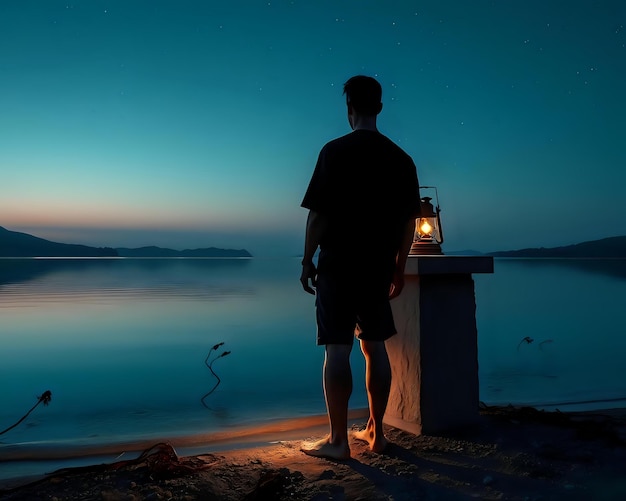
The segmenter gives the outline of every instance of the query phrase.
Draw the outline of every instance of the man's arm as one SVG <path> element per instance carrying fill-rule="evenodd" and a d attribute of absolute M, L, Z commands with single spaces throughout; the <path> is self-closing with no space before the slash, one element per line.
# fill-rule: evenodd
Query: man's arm
<path fill-rule="evenodd" d="M 317 271 L 313 262 L 314 255 L 320 243 L 323 234 L 326 228 L 326 218 L 317 212 L 310 210 L 307 218 L 304 251 L 304 256 L 302 262 L 302 271 L 300 279 L 304 290 L 311 294 L 315 294 L 314 288 L 316 284 L 316 279 Z M 311 283 L 309 286 L 309 279 Z"/>
<path fill-rule="evenodd" d="M 396 260 L 396 265 L 393 280 L 391 285 L 389 297 L 392 299 L 400 295 L 404 287 L 404 273 L 407 260 L 410 249 L 413 242 L 415 231 L 415 218 L 411 218 L 405 225 L 400 246 Z"/>

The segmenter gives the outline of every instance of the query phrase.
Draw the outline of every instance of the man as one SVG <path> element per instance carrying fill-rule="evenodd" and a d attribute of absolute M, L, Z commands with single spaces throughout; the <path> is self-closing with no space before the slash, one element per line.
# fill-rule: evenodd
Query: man
<path fill-rule="evenodd" d="M 388 445 L 383 433 L 382 421 L 387 405 L 391 381 L 391 370 L 384 341 L 396 333 L 389 301 L 401 293 L 404 285 L 404 268 L 413 238 L 416 218 L 420 212 L 419 186 L 415 166 L 410 156 L 377 130 L 377 117 L 382 109 L 382 88 L 374 78 L 356 75 L 344 84 L 348 119 L 353 132 L 327 143 L 322 149 L 301 207 L 309 209 L 300 281 L 305 291 L 316 295 L 317 345 L 326 345 L 323 373 L 324 390 L 330 426 L 330 435 L 319 442 L 302 445 L 302 451 L 309 455 L 334 459 L 350 458 L 347 425 L 348 403 L 352 390 L 350 355 L 355 333 L 359 340 L 366 364 L 366 384 L 370 415 L 365 430 L 355 433 L 355 438 L 367 441 L 372 452 L 380 452 Z M 317 269 L 312 261 L 318 246 L 320 250 Z"/>

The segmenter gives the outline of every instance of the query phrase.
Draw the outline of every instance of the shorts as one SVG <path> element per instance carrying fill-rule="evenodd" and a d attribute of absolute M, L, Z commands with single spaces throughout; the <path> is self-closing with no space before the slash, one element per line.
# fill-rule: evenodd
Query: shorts
<path fill-rule="evenodd" d="M 390 285 L 387 280 L 380 281 L 376 285 L 362 278 L 358 280 L 351 280 L 326 274 L 322 274 L 317 276 L 316 295 L 317 345 L 336 344 L 353 344 L 355 334 L 358 339 L 366 341 L 384 341 L 394 335 L 396 331 L 389 299 L 389 289 Z"/>

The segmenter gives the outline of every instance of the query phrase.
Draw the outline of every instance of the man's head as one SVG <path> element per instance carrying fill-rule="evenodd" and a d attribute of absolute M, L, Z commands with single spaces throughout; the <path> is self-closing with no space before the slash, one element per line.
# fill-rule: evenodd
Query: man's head
<path fill-rule="evenodd" d="M 359 75 L 351 78 L 344 84 L 344 94 L 346 97 L 346 103 L 349 109 L 351 108 L 354 113 L 364 116 L 374 117 L 379 114 L 382 109 L 382 88 L 378 81 L 371 77 Z"/>

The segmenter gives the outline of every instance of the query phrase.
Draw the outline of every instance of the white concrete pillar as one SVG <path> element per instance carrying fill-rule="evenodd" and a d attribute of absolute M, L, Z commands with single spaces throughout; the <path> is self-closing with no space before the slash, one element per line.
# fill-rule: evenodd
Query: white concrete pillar
<path fill-rule="evenodd" d="M 429 434 L 472 424 L 478 419 L 478 360 L 477 331 L 475 314 L 476 306 L 472 273 L 493 273 L 493 258 L 484 256 L 473 257 L 440 255 L 436 256 L 409 256 L 405 274 L 405 289 L 399 297 L 391 301 L 396 327 L 398 333 L 386 342 L 392 369 L 392 386 L 384 423 L 417 434 Z"/>

